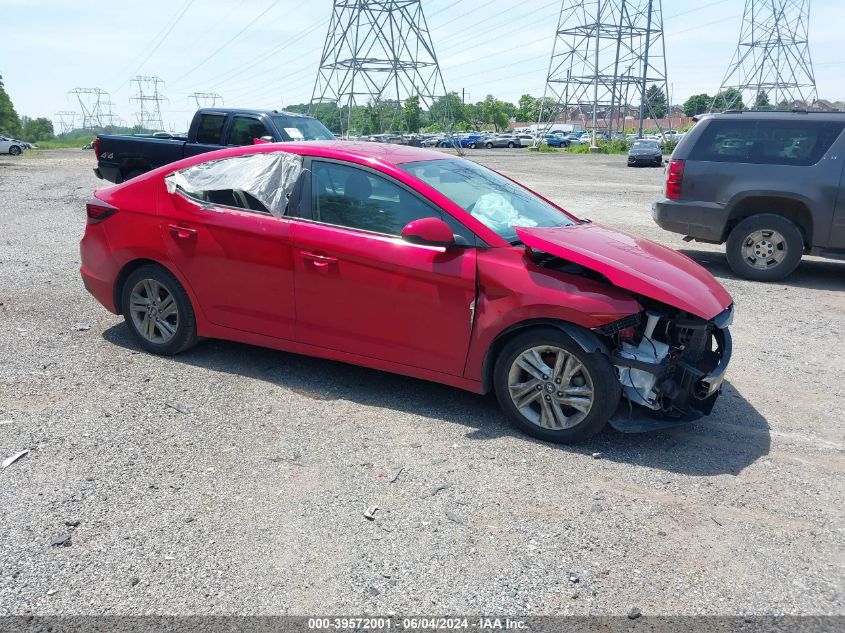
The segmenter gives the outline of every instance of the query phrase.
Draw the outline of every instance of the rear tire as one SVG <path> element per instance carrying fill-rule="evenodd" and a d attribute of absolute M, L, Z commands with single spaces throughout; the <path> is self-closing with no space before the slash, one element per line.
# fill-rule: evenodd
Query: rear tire
<path fill-rule="evenodd" d="M 746 218 L 734 227 L 727 240 L 726 249 L 727 259 L 732 270 L 741 277 L 756 281 L 775 281 L 784 278 L 794 271 L 800 262 L 804 248 L 803 236 L 799 228 L 787 218 L 774 214 L 763 213 Z"/>
<path fill-rule="evenodd" d="M 492 149 L 493 148 L 493 144 L 489 142 L 484 146 L 488 149 Z"/>
<path fill-rule="evenodd" d="M 512 423 L 526 433 L 544 441 L 565 444 L 580 442 L 599 432 L 606 424 L 618 405 L 621 395 L 621 386 L 610 361 L 600 353 L 588 353 L 564 332 L 553 327 L 532 328 L 516 336 L 507 343 L 498 355 L 494 369 L 494 387 L 500 406 Z M 545 365 L 545 370 L 536 371 L 536 364 Z M 540 358 L 540 362 L 530 363 L 531 357 Z"/>
<path fill-rule="evenodd" d="M 134 339 L 142 348 L 151 353 L 164 356 L 174 355 L 186 350 L 195 345 L 197 341 L 195 315 L 186 291 L 173 274 L 160 265 L 152 264 L 142 266 L 131 273 L 126 280 L 121 292 L 121 306 L 126 323 Z"/>
<path fill-rule="evenodd" d="M 512 149 L 513 147 L 514 149 L 515 145 L 513 142 L 508 142 L 508 143 L 507 147 Z"/>

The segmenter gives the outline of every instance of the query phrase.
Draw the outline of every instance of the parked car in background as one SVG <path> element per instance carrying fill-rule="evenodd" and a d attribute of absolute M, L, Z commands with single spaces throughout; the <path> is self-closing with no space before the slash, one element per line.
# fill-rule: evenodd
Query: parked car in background
<path fill-rule="evenodd" d="M 707 415 L 718 396 L 731 353 L 732 298 L 704 268 L 672 249 L 577 218 L 517 183 L 471 161 L 415 147 L 338 141 L 330 142 L 269 144 L 227 149 L 182 160 L 117 186 L 97 191 L 87 205 L 88 222 L 80 245 L 81 273 L 86 288 L 110 311 L 122 315 L 135 344 L 154 354 L 171 355 L 187 350 L 202 338 L 220 338 L 326 358 L 435 381 L 479 393 L 494 391 L 506 415 L 521 429 L 546 441 L 573 443 L 599 432 L 618 408 L 622 412 L 613 425 L 626 425 L 630 411 L 681 421 Z"/>
<path fill-rule="evenodd" d="M 686 239 L 719 244 L 725 243 L 728 262 L 737 275 L 753 280 L 770 281 L 784 278 L 798 266 L 803 253 L 845 260 L 845 134 L 845 113 L 744 111 L 702 116 L 675 148 L 667 169 L 664 197 L 653 204 L 652 215 L 661 228 L 686 235 Z"/>
<path fill-rule="evenodd" d="M 22 154 L 26 148 L 22 142 L 17 140 L 1 136 L 0 137 L 0 154 L 9 154 L 14 156 Z"/>
<path fill-rule="evenodd" d="M 546 134 L 541 137 L 541 142 L 551 147 L 564 148 L 568 147 L 570 143 L 569 140 L 561 136 L 554 134 Z"/>
<path fill-rule="evenodd" d="M 533 146 L 536 141 L 536 136 L 529 134 L 517 134 L 516 137 L 519 141 L 522 147 L 529 147 Z"/>
<path fill-rule="evenodd" d="M 168 134 L 164 139 L 150 135 L 98 135 L 92 144 L 99 163 L 94 173 L 100 178 L 119 183 L 166 164 L 191 156 L 216 150 L 226 146 L 251 145 L 258 139 L 279 142 L 310 140 L 333 140 L 335 136 L 316 119 L 310 116 L 278 111 L 215 108 L 198 110 L 194 116 L 187 137 L 174 137 Z"/>
<path fill-rule="evenodd" d="M 489 136 L 483 139 L 483 143 L 478 144 L 479 147 L 483 146 L 488 149 L 495 148 L 508 148 L 521 147 L 521 141 L 514 135 L 501 134 Z"/>
<path fill-rule="evenodd" d="M 629 167 L 642 165 L 655 166 L 659 167 L 663 165 L 663 156 L 661 147 L 657 141 L 644 139 L 640 139 L 633 142 L 631 147 L 628 152 L 627 163 Z"/>

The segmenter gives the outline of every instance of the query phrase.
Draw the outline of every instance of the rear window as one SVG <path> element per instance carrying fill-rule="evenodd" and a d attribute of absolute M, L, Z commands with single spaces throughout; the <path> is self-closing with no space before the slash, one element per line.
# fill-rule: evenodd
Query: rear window
<path fill-rule="evenodd" d="M 804 120 L 738 120 L 712 120 L 707 126 L 690 154 L 690 159 L 702 161 L 809 166 L 818 162 L 841 133 L 845 124 L 840 122 Z"/>
<path fill-rule="evenodd" d="M 201 115 L 196 136 L 196 142 L 202 144 L 221 144 L 222 133 L 226 118 L 226 115 L 208 114 Z"/>

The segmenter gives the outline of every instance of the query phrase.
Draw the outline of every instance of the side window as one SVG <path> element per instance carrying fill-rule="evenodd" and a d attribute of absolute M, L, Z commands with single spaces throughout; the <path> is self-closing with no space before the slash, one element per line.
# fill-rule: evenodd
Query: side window
<path fill-rule="evenodd" d="M 221 189 L 219 190 L 210 190 L 191 192 L 183 192 L 188 196 L 198 201 L 216 205 L 220 205 L 264 213 L 270 213 L 264 204 L 248 192 L 237 189 Z"/>
<path fill-rule="evenodd" d="M 312 161 L 312 208 L 314 220 L 334 225 L 392 235 L 400 235 L 403 227 L 411 221 L 425 217 L 443 217 L 441 212 L 401 187 L 383 178 L 359 168 L 341 164 Z"/>
<path fill-rule="evenodd" d="M 202 144 L 216 144 L 218 145 L 222 143 L 221 139 L 226 117 L 225 115 L 209 114 L 202 114 L 200 120 L 196 137 L 196 142 Z"/>
<path fill-rule="evenodd" d="M 818 162 L 841 133 L 845 124 L 835 122 L 801 119 L 796 115 L 795 120 L 711 120 L 690 154 L 690 159 L 703 161 L 808 166 Z"/>
<path fill-rule="evenodd" d="M 265 126 L 260 120 L 251 117 L 235 116 L 233 120 L 229 135 L 229 145 L 252 145 L 255 138 L 259 138 L 263 136 L 270 135 Z"/>

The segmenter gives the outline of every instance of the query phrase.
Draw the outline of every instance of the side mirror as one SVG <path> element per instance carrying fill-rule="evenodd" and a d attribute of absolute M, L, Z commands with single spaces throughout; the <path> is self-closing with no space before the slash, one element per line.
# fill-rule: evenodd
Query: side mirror
<path fill-rule="evenodd" d="M 448 247 L 455 244 L 455 239 L 451 229 L 442 219 L 434 217 L 428 217 L 412 221 L 403 228 L 401 235 L 403 240 L 413 244 L 443 247 Z"/>

